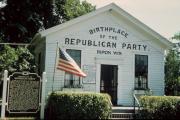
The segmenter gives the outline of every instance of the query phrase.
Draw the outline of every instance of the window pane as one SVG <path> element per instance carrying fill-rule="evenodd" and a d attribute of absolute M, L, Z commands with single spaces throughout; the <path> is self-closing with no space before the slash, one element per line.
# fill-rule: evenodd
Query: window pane
<path fill-rule="evenodd" d="M 80 85 L 80 77 L 73 75 L 74 74 L 65 73 L 65 87 L 79 87 Z M 81 66 L 81 51 L 79 50 L 67 49 L 66 51 L 78 65 L 80 68 Z"/>
<path fill-rule="evenodd" d="M 82 51 L 78 50 L 67 49 L 66 51 L 74 60 L 78 65 L 80 68 L 81 66 L 81 52 Z"/>
<path fill-rule="evenodd" d="M 147 89 L 148 83 L 148 56 L 146 55 L 135 55 L 135 89 Z"/>

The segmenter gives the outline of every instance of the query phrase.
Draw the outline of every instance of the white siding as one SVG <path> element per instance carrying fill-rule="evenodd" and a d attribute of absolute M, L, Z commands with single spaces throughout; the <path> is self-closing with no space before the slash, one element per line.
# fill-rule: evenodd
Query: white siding
<path fill-rule="evenodd" d="M 163 55 L 157 52 L 155 55 L 155 53 L 150 56 L 149 61 L 149 87 L 151 88 L 154 95 L 164 95 L 164 59 Z"/>

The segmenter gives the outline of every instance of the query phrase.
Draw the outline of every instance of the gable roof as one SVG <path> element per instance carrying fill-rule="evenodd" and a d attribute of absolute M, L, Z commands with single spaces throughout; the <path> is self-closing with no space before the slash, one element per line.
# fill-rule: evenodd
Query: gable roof
<path fill-rule="evenodd" d="M 159 34 L 137 19 L 132 16 L 128 13 L 115 4 L 113 3 L 112 3 L 108 5 L 98 9 L 94 11 L 89 13 L 76 18 L 59 25 L 55 26 L 40 32 L 39 34 L 43 37 L 44 37 L 52 33 L 56 32 L 65 28 L 69 26 L 71 26 L 75 24 L 79 23 L 88 19 L 101 13 L 108 11 L 112 11 L 112 10 L 119 14 L 125 18 L 127 19 L 134 24 L 138 26 L 138 28 L 139 28 L 158 39 L 160 43 L 161 43 L 166 47 L 164 48 L 168 48 L 168 49 L 172 47 L 174 45 L 171 42 L 164 37 Z"/>

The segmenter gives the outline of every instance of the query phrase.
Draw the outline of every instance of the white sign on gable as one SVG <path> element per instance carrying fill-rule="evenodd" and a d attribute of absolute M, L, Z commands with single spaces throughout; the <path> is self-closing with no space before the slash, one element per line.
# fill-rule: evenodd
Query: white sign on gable
<path fill-rule="evenodd" d="M 101 26 L 96 26 L 98 27 L 91 28 L 86 31 L 87 35 L 87 38 L 85 39 L 78 35 L 77 37 L 76 35 L 74 36 L 70 35 L 65 37 L 64 40 L 64 44 L 70 46 L 74 46 L 93 47 L 96 49 L 97 47 L 97 54 L 103 54 L 116 55 L 120 55 L 122 54 L 121 50 L 127 50 L 142 51 L 146 52 L 149 50 L 148 45 L 142 42 L 139 42 L 133 41 L 131 37 L 128 37 L 132 34 L 122 28 L 115 27 Z M 109 49 L 114 49 L 112 50 L 107 50 Z M 105 49 L 106 50 L 101 50 L 101 49 Z M 81 34 L 80 32 L 79 34 Z"/>

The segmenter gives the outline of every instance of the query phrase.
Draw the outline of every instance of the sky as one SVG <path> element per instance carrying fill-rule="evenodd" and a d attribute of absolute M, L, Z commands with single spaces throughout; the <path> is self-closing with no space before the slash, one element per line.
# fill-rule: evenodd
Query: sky
<path fill-rule="evenodd" d="M 92 5 L 96 5 L 96 8 L 99 8 L 109 4 L 113 2 L 119 6 L 121 8 L 139 20 L 154 30 L 158 33 L 165 37 L 165 38 L 170 39 L 175 33 L 180 32 L 180 0 L 85 0 L 88 2 L 92 4 Z"/>

